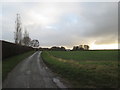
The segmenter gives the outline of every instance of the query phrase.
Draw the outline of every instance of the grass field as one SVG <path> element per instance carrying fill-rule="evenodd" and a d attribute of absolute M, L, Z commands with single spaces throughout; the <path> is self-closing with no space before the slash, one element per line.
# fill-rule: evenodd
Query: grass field
<path fill-rule="evenodd" d="M 49 67 L 55 72 L 62 77 L 66 79 L 72 83 L 74 87 L 81 88 L 94 88 L 96 87 L 101 88 L 106 88 L 104 87 L 110 88 L 117 87 L 118 85 L 118 51 L 45 51 L 43 52 L 42 53 L 42 57 L 44 61 L 48 66 Z"/>
<path fill-rule="evenodd" d="M 4 80 L 10 71 L 22 60 L 23 60 L 29 56 L 34 53 L 34 51 L 30 51 L 30 52 L 25 53 L 15 56 L 8 58 L 2 61 L 2 81 L 4 81 Z"/>
<path fill-rule="evenodd" d="M 109 60 L 115 61 L 113 60 L 118 60 L 118 51 L 69 51 L 65 52 L 61 51 L 53 51 L 48 53 L 50 53 L 50 54 L 56 57 L 70 60 L 80 60 L 78 61 L 85 60 L 98 60 L 96 61 L 101 60 L 106 60 L 104 61 Z"/>

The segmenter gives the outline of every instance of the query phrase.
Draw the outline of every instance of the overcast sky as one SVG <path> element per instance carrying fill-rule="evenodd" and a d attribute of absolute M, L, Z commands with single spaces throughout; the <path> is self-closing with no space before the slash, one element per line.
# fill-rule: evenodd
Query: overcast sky
<path fill-rule="evenodd" d="M 24 2 L 18 3 L 13 2 L 9 3 L 3 3 L 2 8 L 2 39 L 7 41 L 14 42 L 15 22 L 17 12 L 18 13 L 19 13 L 21 17 L 22 27 L 23 33 L 25 27 L 29 33 L 31 39 L 38 39 L 41 47 L 61 46 L 65 46 L 67 48 L 71 48 L 75 45 L 86 44 L 90 45 L 91 49 L 95 49 L 98 48 L 94 46 L 98 46 L 102 45 L 105 46 L 104 49 L 105 49 L 109 48 L 104 45 L 110 46 L 108 47 L 111 48 L 117 48 L 115 44 L 117 44 L 118 40 L 118 3 L 116 2 L 65 2 L 31 2 L 33 3 L 28 2 Z"/>

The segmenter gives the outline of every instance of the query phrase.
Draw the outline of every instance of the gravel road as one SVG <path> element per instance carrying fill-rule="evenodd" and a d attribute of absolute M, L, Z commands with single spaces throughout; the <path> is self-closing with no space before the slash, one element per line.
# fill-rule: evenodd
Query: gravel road
<path fill-rule="evenodd" d="M 66 88 L 66 86 L 57 78 L 56 77 L 46 66 L 43 62 L 40 56 L 41 52 L 42 51 L 38 51 L 36 52 L 32 55 L 24 60 L 20 63 L 9 73 L 7 78 L 4 80 L 3 84 L 3 88 Z"/>

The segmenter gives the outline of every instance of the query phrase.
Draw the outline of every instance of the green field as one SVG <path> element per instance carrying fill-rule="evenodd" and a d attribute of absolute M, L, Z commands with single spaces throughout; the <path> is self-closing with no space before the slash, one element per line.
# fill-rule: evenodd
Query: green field
<path fill-rule="evenodd" d="M 2 81 L 4 81 L 4 80 L 7 76 L 8 74 L 18 63 L 26 58 L 35 52 L 36 51 L 32 51 L 28 52 L 18 55 L 8 58 L 2 61 Z"/>
<path fill-rule="evenodd" d="M 86 60 L 98 60 L 96 61 L 101 60 L 106 60 L 104 61 L 108 60 L 112 60 L 113 61 L 118 60 L 118 51 L 66 51 L 68 52 L 60 51 L 53 51 L 48 53 L 50 53 L 50 54 L 56 57 L 70 60 L 79 60 L 77 61 Z"/>
<path fill-rule="evenodd" d="M 49 67 L 55 72 L 62 77 L 72 83 L 73 87 L 82 88 L 96 88 L 94 87 L 102 88 L 106 88 L 104 87 L 110 88 L 117 87 L 118 85 L 118 51 L 46 51 L 42 52 L 42 57 L 44 61 L 48 66 Z"/>

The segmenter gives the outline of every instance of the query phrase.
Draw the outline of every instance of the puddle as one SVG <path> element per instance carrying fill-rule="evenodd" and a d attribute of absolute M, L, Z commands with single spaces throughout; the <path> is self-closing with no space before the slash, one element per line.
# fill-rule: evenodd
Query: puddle
<path fill-rule="evenodd" d="M 60 88 L 66 88 L 68 87 L 64 86 L 62 82 L 60 82 L 60 80 L 56 78 L 53 78 L 53 82 Z"/>

